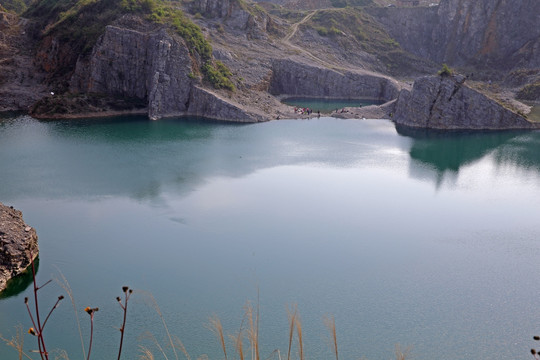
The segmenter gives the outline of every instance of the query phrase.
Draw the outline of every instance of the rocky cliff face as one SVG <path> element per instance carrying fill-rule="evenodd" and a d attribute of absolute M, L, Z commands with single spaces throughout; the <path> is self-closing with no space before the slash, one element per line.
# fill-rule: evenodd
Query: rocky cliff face
<path fill-rule="evenodd" d="M 36 258 L 38 254 L 37 236 L 35 230 L 24 223 L 21 212 L 11 207 L 6 206 L 0 203 L 0 291 L 4 290 L 8 280 L 22 273 L 31 263 L 31 257 Z"/>
<path fill-rule="evenodd" d="M 117 96 L 144 99 L 148 104 L 148 111 L 151 119 L 187 111 L 189 104 L 191 84 L 192 62 L 184 42 L 180 37 L 171 35 L 164 29 L 146 33 L 134 30 L 112 26 L 108 26 L 105 32 L 96 45 L 89 59 L 79 61 L 70 85 L 71 91 L 109 94 Z"/>
<path fill-rule="evenodd" d="M 415 54 L 426 57 L 439 63 L 445 62 L 456 66 L 471 65 L 498 69 L 521 68 L 540 68 L 540 6 L 540 2 L 536 0 L 511 1 L 507 0 L 480 0 L 476 1 L 458 0 L 442 0 L 438 6 L 430 8 L 399 9 L 395 8 L 374 10 L 374 14 L 386 27 L 392 36 L 407 50 Z"/>
<path fill-rule="evenodd" d="M 0 111 L 13 110 L 28 110 L 32 104 L 45 95 L 46 88 L 39 82 L 44 78 L 44 74 L 40 73 L 35 67 L 33 61 L 33 56 L 31 49 L 33 42 L 27 35 L 27 22 L 12 14 L 0 12 Z"/>
<path fill-rule="evenodd" d="M 398 83 L 393 79 L 382 76 L 369 73 L 357 73 L 348 71 L 340 72 L 338 71 L 297 62 L 290 60 L 275 60 L 272 65 L 272 77 L 269 90 L 271 94 L 277 94 L 336 98 L 360 98 L 364 97 L 389 101 L 397 97 L 400 87 Z"/>
<path fill-rule="evenodd" d="M 529 121 L 523 116 L 503 106 L 493 99 L 468 86 L 464 76 L 430 76 L 417 79 L 414 84 L 412 90 L 402 90 L 397 100 L 394 113 L 393 120 L 396 124 L 419 128 L 450 129 L 530 129 L 539 127 Z"/>
<path fill-rule="evenodd" d="M 151 119 L 173 116 L 192 115 L 217 119 L 238 119 L 238 121 L 262 121 L 262 117 L 245 111 L 235 103 L 199 86 L 196 79 L 194 62 L 182 37 L 170 33 L 164 28 L 144 31 L 109 25 L 94 48 L 89 58 L 79 60 L 70 84 L 71 91 L 82 93 L 97 93 L 115 96 L 140 99 L 147 103 L 148 114 Z"/>

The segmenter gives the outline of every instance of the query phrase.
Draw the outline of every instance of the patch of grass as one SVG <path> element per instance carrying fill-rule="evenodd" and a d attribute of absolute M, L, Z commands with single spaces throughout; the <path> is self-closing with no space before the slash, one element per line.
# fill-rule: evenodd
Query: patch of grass
<path fill-rule="evenodd" d="M 24 12 L 27 8 L 29 1 L 19 0 L 3 0 L 1 5 L 0 3 L 0 9 L 1 11 L 12 12 L 18 14 L 20 14 Z"/>
<path fill-rule="evenodd" d="M 205 78 L 208 81 L 212 84 L 214 88 L 219 89 L 225 89 L 235 91 L 235 86 L 229 78 L 233 75 L 228 68 L 220 61 L 207 61 L 202 67 L 202 71 Z"/>
<path fill-rule="evenodd" d="M 516 95 L 517 98 L 523 100 L 535 101 L 540 100 L 540 82 L 536 82 L 536 83 L 525 85 Z"/>
<path fill-rule="evenodd" d="M 317 31 L 320 36 L 329 36 L 332 32 L 335 42 L 333 46 L 340 46 L 345 53 L 350 49 L 355 48 L 359 48 L 366 52 L 375 56 L 379 59 L 380 64 L 386 64 L 386 70 L 391 74 L 399 75 L 417 71 L 419 64 L 423 65 L 425 61 L 419 59 L 402 49 L 399 43 L 387 33 L 385 29 L 369 14 L 362 8 L 353 8 L 349 7 L 345 9 L 339 9 L 319 10 L 305 25 Z"/>
<path fill-rule="evenodd" d="M 452 76 L 453 75 L 453 71 L 451 68 L 450 69 L 446 63 L 444 64 L 443 64 L 441 69 L 439 70 L 437 74 L 442 77 Z"/>
<path fill-rule="evenodd" d="M 330 0 L 331 3 L 333 7 L 340 8 L 350 7 L 369 6 L 374 5 L 374 4 L 373 0 Z"/>

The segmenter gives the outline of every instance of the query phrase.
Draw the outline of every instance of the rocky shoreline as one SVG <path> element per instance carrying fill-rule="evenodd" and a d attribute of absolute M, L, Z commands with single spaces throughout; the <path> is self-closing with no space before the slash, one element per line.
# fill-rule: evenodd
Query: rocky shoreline
<path fill-rule="evenodd" d="M 23 273 L 31 264 L 31 261 L 37 258 L 39 250 L 38 247 L 38 238 L 35 229 L 27 225 L 23 219 L 22 212 L 13 208 L 0 203 L 0 292 L 5 289 L 8 281 L 12 278 Z"/>

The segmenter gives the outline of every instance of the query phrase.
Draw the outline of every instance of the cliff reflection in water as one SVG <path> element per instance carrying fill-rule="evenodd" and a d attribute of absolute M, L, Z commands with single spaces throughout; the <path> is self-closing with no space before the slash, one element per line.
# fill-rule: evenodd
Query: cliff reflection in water
<path fill-rule="evenodd" d="M 33 281 L 33 277 L 31 264 L 23 273 L 9 280 L 8 281 L 4 290 L 0 292 L 0 300 L 5 299 L 16 296 L 23 292 L 31 285 Z M 35 269 L 36 275 L 39 268 L 39 257 L 37 257 L 34 262 Z"/>
<path fill-rule="evenodd" d="M 453 178 L 457 176 L 461 168 L 481 159 L 492 153 L 498 166 L 506 165 L 535 171 L 540 173 L 540 132 L 536 131 L 446 131 L 423 129 L 416 129 L 397 126 L 396 129 L 399 134 L 413 139 L 409 152 L 410 157 L 413 161 L 412 165 L 419 163 L 425 167 L 410 166 L 410 172 L 413 177 L 425 178 L 426 174 L 422 171 L 426 166 L 435 172 L 435 182 L 438 188 L 445 178 Z"/>

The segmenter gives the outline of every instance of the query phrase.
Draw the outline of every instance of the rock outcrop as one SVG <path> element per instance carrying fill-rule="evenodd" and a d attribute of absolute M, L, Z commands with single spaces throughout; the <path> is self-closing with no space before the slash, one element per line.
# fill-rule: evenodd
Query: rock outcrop
<path fill-rule="evenodd" d="M 45 87 L 39 81 L 43 79 L 44 75 L 35 68 L 33 61 L 33 55 L 30 50 L 34 42 L 27 36 L 27 22 L 15 15 L 8 13 L 0 12 L 0 111 L 15 110 L 28 110 L 32 104 L 45 95 Z"/>
<path fill-rule="evenodd" d="M 417 8 L 403 9 L 397 8 L 373 9 L 374 14 L 385 26 L 389 32 L 400 44 L 405 49 L 420 56 L 426 57 L 438 63 L 446 63 L 456 66 L 474 66 L 482 68 L 507 69 L 514 68 L 540 68 L 540 6 L 540 2 L 536 0 L 511 1 L 505 0 L 480 0 L 476 1 L 454 0 L 442 0 L 439 5 L 431 8 Z"/>
<path fill-rule="evenodd" d="M 194 11 L 203 14 L 206 19 L 219 19 L 223 25 L 234 31 L 235 29 L 239 33 L 245 34 L 248 39 L 267 39 L 268 35 L 267 31 L 273 26 L 273 20 L 266 12 L 258 11 L 256 7 L 248 7 L 243 0 L 199 0 L 194 3 Z"/>
<path fill-rule="evenodd" d="M 501 105 L 497 101 L 470 87 L 466 83 L 466 77 L 459 75 L 454 76 L 432 76 L 422 77 L 416 80 L 411 90 L 403 89 L 400 93 L 396 103 L 393 120 L 396 124 L 419 128 L 492 130 L 505 129 L 527 129 L 540 128 L 537 124 L 529 122 L 524 116 Z"/>
<path fill-rule="evenodd" d="M 139 99 L 147 103 L 148 115 L 151 119 L 176 116 L 191 115 L 216 119 L 246 121 L 254 122 L 264 120 L 262 117 L 244 110 L 238 104 L 198 85 L 194 61 L 185 42 L 180 36 L 172 34 L 163 28 L 144 31 L 109 25 L 97 43 L 88 59 L 79 59 L 70 84 L 71 92 L 105 94 L 118 97 Z"/>
<path fill-rule="evenodd" d="M 303 96 L 338 98 L 370 98 L 388 101 L 395 99 L 399 93 L 400 87 L 398 82 L 390 78 L 375 74 L 346 71 L 339 71 L 326 68 L 309 65 L 291 60 L 275 60 L 272 65 L 272 78 L 270 84 L 269 92 L 273 94 Z"/>
<path fill-rule="evenodd" d="M 171 35 L 164 29 L 153 31 L 148 33 L 114 26 L 107 26 L 105 33 L 99 40 L 93 50 L 89 60 L 80 60 L 77 64 L 70 86 L 72 91 L 108 94 L 116 96 L 137 98 L 147 101 L 149 117 L 156 119 L 163 116 L 186 112 L 189 104 L 191 84 L 192 62 L 187 48 L 184 41 L 180 37 Z"/>
<path fill-rule="evenodd" d="M 38 238 L 35 229 L 25 224 L 21 212 L 11 207 L 6 206 L 0 203 L 0 291 L 4 290 L 8 280 L 20 274 L 30 265 L 32 260 L 36 258 L 38 254 Z"/>

